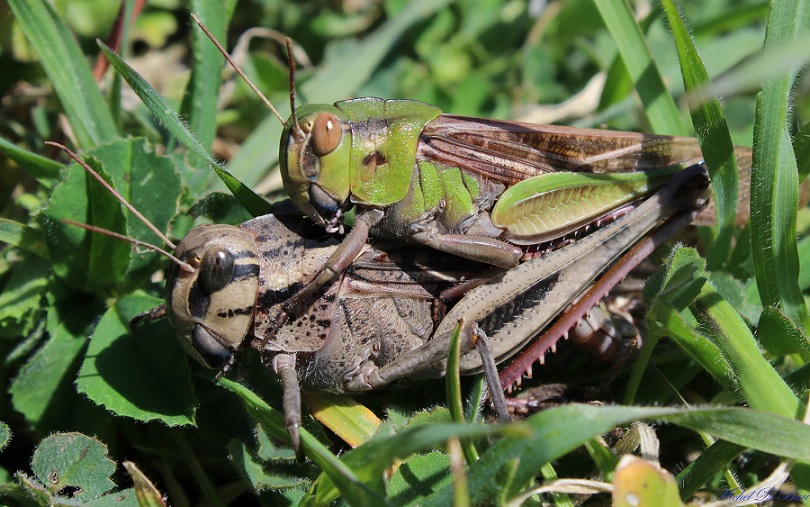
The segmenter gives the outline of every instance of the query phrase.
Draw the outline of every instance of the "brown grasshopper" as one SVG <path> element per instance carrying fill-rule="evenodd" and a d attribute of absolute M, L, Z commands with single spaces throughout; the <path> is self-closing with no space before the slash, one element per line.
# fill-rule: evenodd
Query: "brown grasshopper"
<path fill-rule="evenodd" d="M 426 253 L 413 248 L 383 250 L 371 244 L 334 283 L 297 304 L 291 318 L 276 330 L 273 316 L 292 294 L 318 272 L 319 262 L 333 253 L 340 243 L 333 239 L 308 240 L 299 221 L 290 226 L 271 214 L 235 226 L 201 226 L 189 232 L 174 251 L 177 259 L 192 266 L 193 272 L 172 266 L 167 281 L 167 312 L 186 350 L 201 363 L 214 367 L 228 366 L 247 340 L 283 381 L 286 424 L 296 448 L 300 421 L 300 390 L 321 390 L 341 393 L 371 390 L 405 378 L 436 377 L 443 375 L 450 336 L 457 322 L 478 323 L 477 335 L 488 337 L 494 362 L 503 362 L 518 352 L 567 306 L 583 293 L 604 268 L 672 215 L 681 212 L 676 228 L 689 222 L 707 202 L 705 193 L 708 183 L 705 167 L 698 165 L 687 171 L 628 214 L 568 246 L 508 270 L 491 270 L 431 252 L 424 263 L 410 263 Z M 481 278 L 479 286 L 468 291 L 440 321 L 430 314 L 441 287 L 458 284 L 469 276 Z M 486 361 L 468 345 L 461 359 L 461 373 L 476 373 L 484 370 Z M 270 341 L 264 336 L 272 328 L 275 333 Z M 448 261 L 457 267 L 447 271 Z"/>
<path fill-rule="evenodd" d="M 370 244 L 339 279 L 295 306 L 293 317 L 278 329 L 272 340 L 265 340 L 267 331 L 277 325 L 271 318 L 303 284 L 316 275 L 321 262 L 339 248 L 340 240 L 324 236 L 300 217 L 265 215 L 235 226 L 203 225 L 191 230 L 168 256 L 175 261 L 167 273 L 166 304 L 145 315 L 153 319 L 167 314 L 185 350 L 202 365 L 227 370 L 246 342 L 258 349 L 265 363 L 274 370 L 283 383 L 285 419 L 294 445 L 298 448 L 301 389 L 347 393 L 379 388 L 404 378 L 438 377 L 443 375 L 449 339 L 457 322 L 478 323 L 467 336 L 489 337 L 490 354 L 472 352 L 473 344 L 468 342 L 461 360 L 461 373 L 468 374 L 484 371 L 490 355 L 499 363 L 515 355 L 568 305 L 581 296 L 603 270 L 650 231 L 657 228 L 672 215 L 679 215 L 674 230 L 690 221 L 705 206 L 708 179 L 702 164 L 691 168 L 626 215 L 567 246 L 505 271 L 414 246 Z M 464 286 L 473 278 L 477 286 L 463 293 L 460 301 L 448 303 L 448 314 L 434 312 L 445 290 Z M 490 369 L 491 392 L 500 392 L 494 378 Z M 529 364 L 542 355 L 535 353 L 526 360 Z M 95 172 L 76 156 L 72 154 L 91 174 Z"/>

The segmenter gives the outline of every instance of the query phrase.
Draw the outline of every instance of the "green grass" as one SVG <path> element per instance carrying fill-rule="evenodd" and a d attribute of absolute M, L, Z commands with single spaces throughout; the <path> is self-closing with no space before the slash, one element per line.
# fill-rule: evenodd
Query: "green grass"
<path fill-rule="evenodd" d="M 0 74 L 3 102 L 0 108 L 0 241 L 9 244 L 0 257 L 0 330 L 5 388 L 0 418 L 0 494 L 5 502 L 43 505 L 136 500 L 122 469 L 114 472 L 109 460 L 134 462 L 171 504 L 322 503 L 341 497 L 353 504 L 496 504 L 518 498 L 537 486 L 536 478 L 601 478 L 632 490 L 639 482 L 622 478 L 612 430 L 641 431 L 632 421 L 655 421 L 667 485 L 676 476 L 681 497 L 702 499 L 760 483 L 779 462 L 794 464 L 783 490 L 810 494 L 808 428 L 801 424 L 809 382 L 807 309 L 808 215 L 797 207 L 800 177 L 808 169 L 807 129 L 810 100 L 804 75 L 809 20 L 801 2 L 764 3 L 715 0 L 657 4 L 636 25 L 624 2 L 577 0 L 553 3 L 537 14 L 525 1 L 247 2 L 167 2 L 149 5 L 124 35 L 127 42 L 99 87 L 89 72 L 118 8 L 108 2 L 53 2 L 12 0 L 0 10 Z M 356 397 L 387 422 L 371 442 L 348 451 L 314 420 L 308 419 L 302 440 L 310 462 L 298 466 L 286 445 L 277 380 L 248 353 L 230 379 L 212 383 L 213 374 L 187 359 L 167 322 L 156 323 L 135 337 L 126 329 L 130 317 L 161 303 L 163 261 L 154 254 L 134 254 L 128 245 L 65 225 L 60 218 L 89 222 L 150 242 L 159 241 L 61 153 L 42 143 L 60 141 L 78 152 L 161 229 L 178 239 L 199 221 L 239 223 L 284 196 L 275 170 L 281 126 L 241 81 L 222 75 L 222 58 L 189 20 L 192 9 L 232 48 L 249 27 L 266 26 L 294 39 L 299 60 L 296 88 L 298 105 L 365 96 L 421 99 L 454 114 L 698 136 L 711 169 L 723 227 L 690 235 L 700 250 L 675 249 L 646 289 L 648 328 L 638 361 L 601 365 L 568 343 L 534 370 L 534 383 L 603 389 L 577 400 L 620 400 L 624 406 L 571 405 L 547 410 L 508 427 L 459 424 L 461 407 L 474 414 L 477 383 L 466 381 L 451 397 L 452 418 L 436 382 Z M 288 70 L 282 46 L 262 38 L 237 55 L 247 73 L 285 115 L 289 113 Z M 741 231 L 733 226 L 736 183 L 731 144 L 751 146 L 756 138 L 751 226 Z M 578 495 L 553 482 L 543 500 L 566 506 Z M 77 454 L 62 463 L 53 447 Z M 450 463 L 471 461 L 454 476 Z M 709 82 L 723 86 L 719 102 Z M 400 463 L 389 481 L 383 473 Z"/>

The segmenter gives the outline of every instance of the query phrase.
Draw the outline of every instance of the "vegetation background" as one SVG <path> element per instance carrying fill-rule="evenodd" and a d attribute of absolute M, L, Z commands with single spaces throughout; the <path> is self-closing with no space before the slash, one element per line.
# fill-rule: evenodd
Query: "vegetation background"
<path fill-rule="evenodd" d="M 343 454 L 344 470 L 330 453 L 345 453 L 345 443 L 312 420 L 306 424 L 330 449 L 311 449 L 311 461 L 299 467 L 273 434 L 277 414 L 253 401 L 239 386 L 212 383 L 212 374 L 187 361 L 166 323 L 150 325 L 140 337 L 129 336 L 125 324 L 132 315 L 158 304 L 162 293 L 159 257 L 132 255 L 129 247 L 62 226 L 58 218 L 71 217 L 156 241 L 68 162 L 63 153 L 42 143 L 55 140 L 87 154 L 148 217 L 177 239 L 199 221 L 241 222 L 249 217 L 181 132 L 183 126 L 237 178 L 270 201 L 283 198 L 276 167 L 281 126 L 230 71 L 188 17 L 197 11 L 282 113 L 288 114 L 288 65 L 279 37 L 292 37 L 297 52 L 297 103 L 334 101 L 361 96 L 419 99 L 456 114 L 660 133 L 711 136 L 723 119 L 708 105 L 690 117 L 677 45 L 688 46 L 689 37 L 670 26 L 661 3 L 635 2 L 632 7 L 658 71 L 632 68 L 644 61 L 645 45 L 622 40 L 636 25 L 622 25 L 624 2 L 511 0 L 179 1 L 58 0 L 51 2 L 11 0 L 0 5 L 0 241 L 9 244 L 0 257 L 0 375 L 6 387 L 0 405 L 6 448 L 0 454 L 0 492 L 8 503 L 76 505 L 160 501 L 137 477 L 139 467 L 175 505 L 318 503 L 341 495 L 351 503 L 500 503 L 520 498 L 536 476 L 613 479 L 621 452 L 600 435 L 619 425 L 632 436 L 646 431 L 629 423 L 644 418 L 675 423 L 657 428 L 661 464 L 678 478 L 681 496 L 703 499 L 759 483 L 785 463 L 810 456 L 806 431 L 790 418 L 802 418 L 808 383 L 807 312 L 802 291 L 810 285 L 810 274 L 798 270 L 810 254 L 803 238 L 808 226 L 806 209 L 797 214 L 791 197 L 810 168 L 807 128 L 810 105 L 807 76 L 798 71 L 806 63 L 810 12 L 805 3 L 719 0 L 682 1 L 677 4 L 718 93 L 733 144 L 751 146 L 755 135 L 772 179 L 757 180 L 763 191 L 753 206 L 761 221 L 731 237 L 703 230 L 696 239 L 710 259 L 709 272 L 693 252 L 680 250 L 669 259 L 692 274 L 685 281 L 668 270 L 666 290 L 648 295 L 652 322 L 639 363 L 601 364 L 566 343 L 535 372 L 536 382 L 588 389 L 599 385 L 597 399 L 632 405 L 746 405 L 758 410 L 651 409 L 564 407 L 533 416 L 519 433 L 453 425 L 436 382 L 404 394 L 395 389 L 358 398 L 387 421 L 373 443 Z M 122 58 L 184 119 L 181 123 L 109 72 L 90 77 L 100 52 L 96 37 L 110 44 L 115 33 L 123 34 Z M 279 407 L 276 381 L 248 354 L 236 378 Z M 471 457 L 445 441 L 471 436 L 483 458 L 464 473 L 451 474 L 451 462 Z M 808 493 L 810 475 L 801 463 L 783 490 Z M 475 414 L 474 380 L 464 387 L 469 420 L 481 421 Z M 119 12 L 140 11 L 127 31 L 113 28 Z M 128 477 L 107 458 L 124 461 L 143 496 L 136 500 Z M 574 498 L 561 484 L 547 500 L 569 506 Z M 384 491 L 381 473 L 397 461 L 402 462 Z M 136 180 L 151 182 L 141 194 L 133 189 Z M 687 55 L 685 69 L 701 68 Z M 762 53 L 766 32 L 773 50 Z"/>

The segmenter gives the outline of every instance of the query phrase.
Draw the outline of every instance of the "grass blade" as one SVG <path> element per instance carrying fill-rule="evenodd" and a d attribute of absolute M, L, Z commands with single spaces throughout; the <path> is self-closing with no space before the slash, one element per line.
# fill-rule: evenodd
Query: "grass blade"
<path fill-rule="evenodd" d="M 61 102 L 76 137 L 76 141 L 85 149 L 113 138 L 118 133 L 110 112 L 109 107 L 102 96 L 87 64 L 84 56 L 72 35 L 56 14 L 50 4 L 41 0 L 10 0 L 9 4 L 23 31 L 34 47 L 49 78 Z"/>
<path fill-rule="evenodd" d="M 726 120 L 718 99 L 711 91 L 709 76 L 693 42 L 684 21 L 671 0 L 664 0 L 663 3 L 677 47 L 683 79 L 693 123 L 703 155 L 710 172 L 716 205 L 718 234 L 713 246 L 709 253 L 708 260 L 710 269 L 723 265 L 727 260 L 731 247 L 731 241 L 735 226 L 738 195 L 738 174 L 737 162 Z"/>
<path fill-rule="evenodd" d="M 100 48 L 110 62 L 128 83 L 156 118 L 187 148 L 213 167 L 217 174 L 242 205 L 254 216 L 259 216 L 270 212 L 270 204 L 260 197 L 234 177 L 223 167 L 216 162 L 208 151 L 199 142 L 182 121 L 177 113 L 168 106 L 163 99 L 145 80 L 123 61 L 108 47 L 98 40 Z"/>
<path fill-rule="evenodd" d="M 639 26 L 635 20 L 629 6 L 625 0 L 594 0 L 596 5 L 618 48 L 620 54 L 644 105 L 647 117 L 654 132 L 661 134 L 684 135 L 686 131 L 677 108 L 669 92 L 666 88 Z"/>
<path fill-rule="evenodd" d="M 596 406 L 573 404 L 547 410 L 533 416 L 524 423 L 513 425 L 529 432 L 518 435 L 507 435 L 487 450 L 477 462 L 471 465 L 468 473 L 472 505 L 479 505 L 502 493 L 503 475 L 508 469 L 513 468 L 512 488 L 506 492 L 507 498 L 513 497 L 536 477 L 543 465 L 573 450 L 591 438 L 606 432 L 617 426 L 641 419 L 660 420 L 720 436 L 731 442 L 786 457 L 805 459 L 810 451 L 810 427 L 794 420 L 755 410 L 735 408 L 675 408 L 616 406 Z M 452 487 L 444 487 L 425 501 L 423 506 L 449 505 L 452 500 Z"/>
<path fill-rule="evenodd" d="M 62 164 L 19 147 L 3 137 L 0 137 L 0 152 L 18 164 L 22 170 L 37 180 L 40 184 L 46 188 L 51 188 L 59 181 Z"/>
<path fill-rule="evenodd" d="M 216 132 L 216 114 L 222 74 L 222 58 L 215 46 L 200 29 L 191 30 L 193 58 L 192 71 L 180 110 L 183 117 L 188 118 L 188 129 L 195 134 L 197 139 L 206 150 L 210 151 Z M 226 26 L 229 20 L 226 16 L 226 7 L 224 3 L 201 0 L 191 0 L 191 10 L 199 17 L 218 40 L 226 40 Z M 196 158 L 192 165 L 200 167 L 205 165 L 202 160 Z"/>
<path fill-rule="evenodd" d="M 754 167 L 751 185 L 751 215 L 753 259 L 758 288 L 764 306 L 779 307 L 806 335 L 810 330 L 810 316 L 797 283 L 799 268 L 796 240 L 796 222 L 798 202 L 798 170 L 788 129 L 790 91 L 798 70 L 794 69 L 764 84 L 757 98 L 756 119 L 754 130 Z M 771 2 L 765 42 L 766 49 L 779 46 L 794 38 L 810 21 L 801 12 L 806 12 L 807 4 L 801 0 Z"/>

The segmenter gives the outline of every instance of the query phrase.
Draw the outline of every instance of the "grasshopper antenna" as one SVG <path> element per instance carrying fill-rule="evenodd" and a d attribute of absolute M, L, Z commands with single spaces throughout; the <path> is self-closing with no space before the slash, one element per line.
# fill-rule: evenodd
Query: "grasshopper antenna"
<path fill-rule="evenodd" d="M 191 16 L 201 29 L 217 48 L 231 66 L 245 82 L 260 98 L 285 127 L 287 123 L 272 104 L 266 97 L 244 73 L 238 65 L 234 61 L 230 55 L 196 15 L 197 14 L 191 13 Z M 288 49 L 291 59 L 292 57 L 291 49 Z M 291 93 L 294 93 L 294 90 L 291 83 Z M 287 39 L 289 48 L 289 39 Z M 293 123 L 297 126 L 296 122 Z"/>
<path fill-rule="evenodd" d="M 46 141 L 45 144 L 53 146 L 64 151 L 75 161 L 79 164 L 132 213 L 160 238 L 163 242 L 171 248 L 176 250 L 176 245 L 167 237 L 121 195 L 81 158 L 65 146 L 51 141 Z M 141 246 L 164 255 L 180 266 L 184 270 L 192 273 L 196 271 L 191 265 L 181 260 L 164 250 L 156 246 L 122 235 L 118 233 L 86 224 L 66 219 L 61 219 L 64 223 L 80 227 L 93 232 L 117 238 L 137 246 Z"/>
<path fill-rule="evenodd" d="M 289 64 L 289 83 L 290 97 L 291 117 L 293 124 L 293 136 L 297 141 L 301 142 L 305 139 L 305 134 L 299 125 L 297 121 L 295 101 L 295 74 L 296 68 L 293 53 L 292 42 L 290 38 L 286 38 L 285 40 Z"/>
<path fill-rule="evenodd" d="M 110 230 L 63 218 L 59 220 L 66 224 L 82 228 L 92 232 L 108 236 L 130 243 L 136 246 L 142 247 L 156 252 L 170 259 L 181 267 L 185 271 L 192 273 L 196 271 L 190 264 L 179 259 L 170 253 L 154 245 L 132 238 L 126 236 Z"/>

